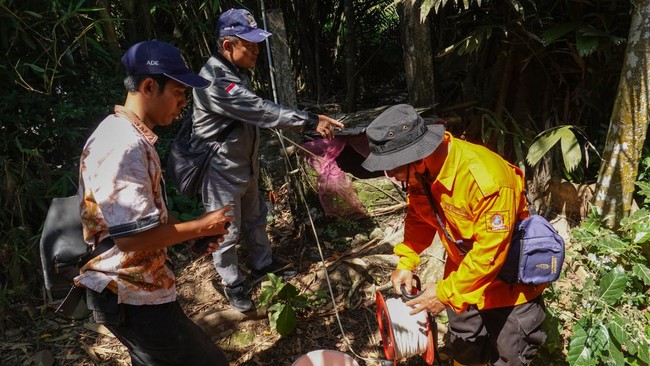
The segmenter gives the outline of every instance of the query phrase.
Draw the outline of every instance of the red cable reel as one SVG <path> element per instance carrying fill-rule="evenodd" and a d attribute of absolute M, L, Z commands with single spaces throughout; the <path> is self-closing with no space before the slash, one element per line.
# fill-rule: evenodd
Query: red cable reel
<path fill-rule="evenodd" d="M 396 341 L 395 336 L 395 330 L 391 318 L 390 312 L 386 305 L 384 298 L 380 292 L 376 292 L 377 319 L 378 321 L 385 357 L 396 365 L 398 355 L 396 353 L 395 346 Z M 427 313 L 427 321 L 425 325 L 425 329 L 427 337 L 427 344 L 425 350 L 421 353 L 425 361 L 429 365 L 433 365 L 435 357 L 436 341 L 437 335 L 434 339 L 434 331 L 438 331 L 435 327 L 435 323 L 431 316 Z M 402 296 L 409 300 L 419 296 L 420 288 L 420 281 L 418 277 L 414 276 L 416 282 L 416 286 L 412 288 L 412 294 L 407 294 L 404 285 L 402 285 Z M 401 357 L 412 356 L 410 355 L 399 355 Z"/>

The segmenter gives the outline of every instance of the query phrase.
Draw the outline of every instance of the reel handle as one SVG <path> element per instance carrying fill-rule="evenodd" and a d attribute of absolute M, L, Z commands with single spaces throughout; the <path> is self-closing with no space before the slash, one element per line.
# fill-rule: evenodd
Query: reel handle
<path fill-rule="evenodd" d="M 405 299 L 411 300 L 416 298 L 420 296 L 421 294 L 420 289 L 421 291 L 421 283 L 419 278 L 417 275 L 413 275 L 413 280 L 414 278 L 416 285 L 415 287 L 419 293 L 413 294 L 408 293 L 404 284 L 400 285 L 401 294 Z"/>

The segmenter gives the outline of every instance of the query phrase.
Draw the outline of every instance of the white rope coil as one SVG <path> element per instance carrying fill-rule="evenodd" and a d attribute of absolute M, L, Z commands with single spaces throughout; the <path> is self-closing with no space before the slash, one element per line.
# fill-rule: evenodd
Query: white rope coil
<path fill-rule="evenodd" d="M 426 310 L 414 315 L 408 313 L 413 309 L 406 305 L 402 298 L 392 298 L 385 301 L 387 313 L 390 315 L 391 325 L 394 336 L 394 347 L 396 359 L 406 358 L 414 355 L 423 354 L 426 350 L 428 341 L 427 328 L 427 324 L 428 320 Z"/>

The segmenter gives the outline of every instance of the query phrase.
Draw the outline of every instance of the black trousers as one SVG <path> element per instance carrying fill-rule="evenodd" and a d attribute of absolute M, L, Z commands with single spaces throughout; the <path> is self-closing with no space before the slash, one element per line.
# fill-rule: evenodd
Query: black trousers
<path fill-rule="evenodd" d="M 89 309 L 93 310 L 93 314 L 96 322 L 105 325 L 128 350 L 131 357 L 133 366 L 149 365 L 154 366 L 191 365 L 200 366 L 227 366 L 228 362 L 223 353 L 203 330 L 186 316 L 181 307 L 176 301 L 158 305 L 139 305 L 117 304 L 117 296 L 107 289 L 102 294 L 91 290 L 87 290 L 87 300 Z"/>
<path fill-rule="evenodd" d="M 455 360 L 464 365 L 484 364 L 489 361 L 493 366 L 516 366 L 527 365 L 531 363 L 537 352 L 546 339 L 546 335 L 542 328 L 542 324 L 545 317 L 545 308 L 541 294 L 535 299 L 527 303 L 508 307 L 484 310 L 477 310 L 476 306 L 471 306 L 461 314 L 457 314 L 449 308 L 447 309 L 452 353 Z"/>

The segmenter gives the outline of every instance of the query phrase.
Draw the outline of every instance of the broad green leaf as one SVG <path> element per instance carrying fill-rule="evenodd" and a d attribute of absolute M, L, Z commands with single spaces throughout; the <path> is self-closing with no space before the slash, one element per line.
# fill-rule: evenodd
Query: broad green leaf
<path fill-rule="evenodd" d="M 590 365 L 593 363 L 591 350 L 588 348 L 587 341 L 588 338 L 587 333 L 583 327 L 586 322 L 583 318 L 574 325 L 574 333 L 570 340 L 568 355 L 567 359 L 571 365 L 575 366 Z"/>
<path fill-rule="evenodd" d="M 641 360 L 647 365 L 649 365 L 650 363 L 650 353 L 648 345 L 646 339 L 646 346 L 644 347 L 639 347 L 639 350 L 637 354 L 637 357 Z"/>
<path fill-rule="evenodd" d="M 627 333 L 624 328 L 625 321 L 617 314 L 607 325 L 607 327 L 614 338 L 618 343 L 622 345 L 627 344 L 629 338 Z"/>
<path fill-rule="evenodd" d="M 279 316 L 279 313 L 283 310 L 286 305 L 280 303 L 276 303 L 269 307 L 268 312 L 272 315 L 269 317 L 269 321 L 271 329 L 277 330 L 277 320 Z"/>
<path fill-rule="evenodd" d="M 575 23 L 563 23 L 565 24 L 560 24 L 543 32 L 542 35 L 543 44 L 546 46 L 556 41 L 567 34 L 574 31 L 582 25 Z"/>
<path fill-rule="evenodd" d="M 278 291 L 277 295 L 278 299 L 287 300 L 288 300 L 298 295 L 298 291 L 294 285 L 287 283 L 285 283 L 282 288 Z"/>
<path fill-rule="evenodd" d="M 309 299 L 306 295 L 302 294 L 294 297 L 290 299 L 290 305 L 294 307 L 296 309 L 302 309 L 308 306 L 309 304 Z"/>
<path fill-rule="evenodd" d="M 282 305 L 277 312 L 274 312 L 270 319 L 271 325 L 280 335 L 284 336 L 288 335 L 293 332 L 295 328 L 297 323 L 295 313 L 292 307 L 286 305 Z"/>
<path fill-rule="evenodd" d="M 618 301 L 625 290 L 627 278 L 621 266 L 618 266 L 605 275 L 601 280 L 599 284 L 600 292 L 600 299 L 610 305 L 614 305 Z"/>
<path fill-rule="evenodd" d="M 632 270 L 632 273 L 640 279 L 641 279 L 646 286 L 650 286 L 650 268 L 641 263 L 635 263 L 635 264 Z"/>
<path fill-rule="evenodd" d="M 595 354 L 601 354 L 606 353 L 609 347 L 610 342 L 610 338 L 609 333 L 605 325 L 600 322 L 590 329 L 589 334 L 591 348 Z"/>
<path fill-rule="evenodd" d="M 599 38 L 591 36 L 587 36 L 580 32 L 576 33 L 576 47 L 579 54 L 584 57 L 589 55 L 593 53 L 598 49 L 599 43 Z"/>
<path fill-rule="evenodd" d="M 617 342 L 610 342 L 608 352 L 609 350 L 609 353 L 610 359 L 608 360 L 610 365 L 616 365 L 616 366 L 625 364 L 625 357 L 623 353 L 619 347 L 621 346 L 615 343 Z"/>

